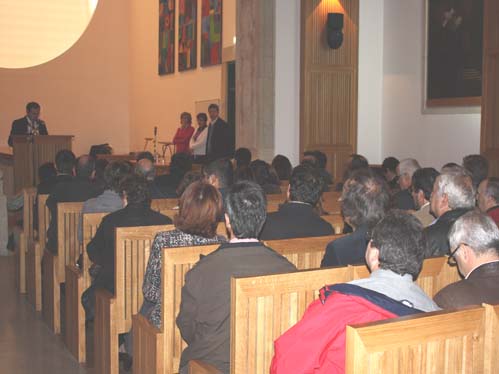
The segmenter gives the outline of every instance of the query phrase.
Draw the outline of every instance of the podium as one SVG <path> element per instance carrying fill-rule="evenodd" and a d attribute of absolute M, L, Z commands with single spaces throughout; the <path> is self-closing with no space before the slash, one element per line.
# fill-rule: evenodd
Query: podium
<path fill-rule="evenodd" d="M 39 166 L 47 162 L 54 162 L 57 152 L 64 149 L 71 150 L 73 135 L 18 135 L 12 137 L 13 141 L 14 169 L 14 189 L 17 192 L 26 187 L 31 187 L 36 185 L 38 180 L 38 170 Z"/>

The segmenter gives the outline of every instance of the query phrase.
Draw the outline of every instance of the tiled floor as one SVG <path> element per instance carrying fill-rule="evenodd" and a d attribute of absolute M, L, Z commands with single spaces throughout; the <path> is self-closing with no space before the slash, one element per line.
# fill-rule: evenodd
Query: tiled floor
<path fill-rule="evenodd" d="M 22 374 L 27 373 L 54 374 L 91 373 L 91 371 L 80 367 L 65 348 L 60 336 L 54 336 L 41 319 L 41 315 L 36 313 L 24 296 L 17 293 L 14 284 L 14 257 L 0 257 L 0 374 Z"/>

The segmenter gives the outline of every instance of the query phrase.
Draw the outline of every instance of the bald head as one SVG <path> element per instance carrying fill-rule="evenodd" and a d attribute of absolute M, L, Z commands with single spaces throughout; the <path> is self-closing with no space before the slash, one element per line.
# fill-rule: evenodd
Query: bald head
<path fill-rule="evenodd" d="M 155 168 L 153 162 L 147 158 L 143 158 L 136 163 L 135 170 L 136 173 L 146 178 L 147 181 L 151 181 L 154 180 L 155 176 Z"/>

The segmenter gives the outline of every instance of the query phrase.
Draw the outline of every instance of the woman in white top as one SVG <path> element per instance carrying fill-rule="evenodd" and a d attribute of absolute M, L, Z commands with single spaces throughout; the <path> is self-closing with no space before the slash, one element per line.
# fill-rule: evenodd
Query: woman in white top
<path fill-rule="evenodd" d="M 197 116 L 198 127 L 193 135 L 190 140 L 190 149 L 193 156 L 195 162 L 202 162 L 206 154 L 206 144 L 208 132 L 207 119 L 207 115 L 204 113 L 199 113 Z"/>

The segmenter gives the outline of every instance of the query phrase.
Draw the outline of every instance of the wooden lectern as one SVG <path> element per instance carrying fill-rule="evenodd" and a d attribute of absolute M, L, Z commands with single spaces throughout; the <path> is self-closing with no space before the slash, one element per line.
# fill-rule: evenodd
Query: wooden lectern
<path fill-rule="evenodd" d="M 67 149 L 71 150 L 73 135 L 18 135 L 12 137 L 13 141 L 14 167 L 14 184 L 16 193 L 26 187 L 31 187 L 36 185 L 38 180 L 38 169 L 41 164 L 48 162 L 55 162 L 55 157 L 57 152 L 63 149 Z"/>

